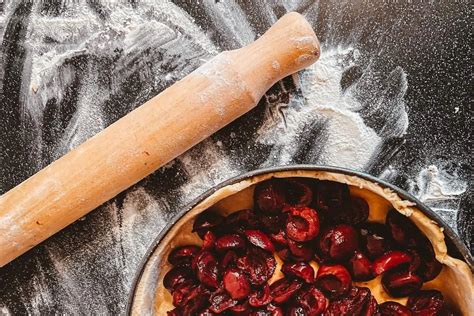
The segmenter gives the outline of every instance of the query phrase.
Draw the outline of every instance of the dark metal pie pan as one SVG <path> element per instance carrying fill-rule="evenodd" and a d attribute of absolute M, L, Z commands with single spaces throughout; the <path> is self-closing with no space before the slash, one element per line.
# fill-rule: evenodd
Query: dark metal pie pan
<path fill-rule="evenodd" d="M 393 185 L 368 174 L 362 172 L 336 167 L 312 165 L 293 165 L 289 166 L 284 166 L 259 169 L 234 177 L 219 184 L 204 193 L 195 199 L 176 214 L 174 218 L 168 222 L 154 241 L 147 251 L 140 265 L 136 275 L 133 281 L 127 307 L 127 314 L 131 314 L 137 289 L 138 284 L 147 265 L 152 255 L 159 245 L 161 241 L 166 235 L 175 223 L 177 223 L 184 215 L 198 204 L 218 190 L 222 188 L 256 176 L 272 173 L 303 170 L 316 171 L 322 171 L 360 177 L 361 178 L 377 184 L 384 188 L 388 188 L 398 194 L 401 199 L 413 202 L 418 209 L 444 229 L 445 240 L 448 250 L 448 254 L 453 257 L 463 260 L 467 263 L 472 271 L 474 271 L 474 260 L 472 255 L 466 246 L 460 238 L 436 213 L 413 196 L 407 192 Z"/>

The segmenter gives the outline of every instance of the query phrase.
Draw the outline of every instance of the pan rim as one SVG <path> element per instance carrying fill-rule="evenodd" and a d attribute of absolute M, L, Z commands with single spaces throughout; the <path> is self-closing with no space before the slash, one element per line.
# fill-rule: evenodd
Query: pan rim
<path fill-rule="evenodd" d="M 319 171 L 337 173 L 346 175 L 359 177 L 394 191 L 403 199 L 415 203 L 417 208 L 429 218 L 433 220 L 443 228 L 444 235 L 460 254 L 473 272 L 474 270 L 474 259 L 471 253 L 461 239 L 447 223 L 437 214 L 414 196 L 402 189 L 392 184 L 367 173 L 341 167 L 311 164 L 293 164 L 295 165 L 275 166 L 257 169 L 234 176 L 214 186 L 201 194 L 179 210 L 177 214 L 165 225 L 149 247 L 143 256 L 131 284 L 127 302 L 126 315 L 131 315 L 131 313 L 138 284 L 142 276 L 146 266 L 151 256 L 159 245 L 161 241 L 173 226 L 176 223 L 188 212 L 198 204 L 218 190 L 226 186 L 260 175 L 271 173 L 302 170 L 305 171 Z"/>

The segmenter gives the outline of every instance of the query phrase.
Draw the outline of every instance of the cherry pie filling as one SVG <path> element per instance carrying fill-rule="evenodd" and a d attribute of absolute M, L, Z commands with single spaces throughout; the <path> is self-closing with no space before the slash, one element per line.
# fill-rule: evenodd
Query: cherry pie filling
<path fill-rule="evenodd" d="M 363 198 L 351 196 L 348 186 L 342 183 L 302 178 L 273 179 L 257 184 L 254 193 L 254 209 L 237 210 L 226 217 L 209 211 L 204 212 L 197 216 L 193 224 L 193 230 L 203 241 L 201 247 L 193 245 L 183 246 L 173 249 L 167 259 L 172 268 L 164 275 L 163 284 L 172 296 L 174 308 L 168 315 L 347 315 L 452 315 L 439 290 L 422 290 L 423 283 L 434 279 L 441 271 L 442 265 L 436 260 L 434 251 L 430 242 L 410 219 L 393 209 L 388 212 L 384 223 L 369 222 L 369 205 Z M 368 287 L 358 286 L 352 282 L 364 282 L 372 280 L 379 276 L 385 292 L 394 298 L 409 297 L 406 306 L 394 301 L 387 301 L 379 304 Z M 282 277 L 275 281 L 274 275 L 280 261 Z"/>

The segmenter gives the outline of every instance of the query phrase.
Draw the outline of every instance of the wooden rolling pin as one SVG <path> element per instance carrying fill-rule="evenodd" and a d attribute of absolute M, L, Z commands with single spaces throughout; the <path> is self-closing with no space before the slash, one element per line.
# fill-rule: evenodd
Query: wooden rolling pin
<path fill-rule="evenodd" d="M 318 39 L 307 21 L 297 13 L 289 13 L 276 22 L 266 33 L 253 43 L 240 49 L 221 53 L 181 80 L 25 181 L 0 197 L 0 267 L 9 262 L 145 177 L 254 107 L 266 91 L 279 80 L 315 62 L 320 54 Z"/>

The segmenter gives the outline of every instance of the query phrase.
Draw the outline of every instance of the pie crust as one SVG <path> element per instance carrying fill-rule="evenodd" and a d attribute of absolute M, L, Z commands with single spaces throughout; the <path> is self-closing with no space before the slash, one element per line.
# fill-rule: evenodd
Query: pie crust
<path fill-rule="evenodd" d="M 447 249 L 444 239 L 443 229 L 416 208 L 413 202 L 403 200 L 392 190 L 356 176 L 352 176 L 334 172 L 307 170 L 295 170 L 269 173 L 252 177 L 234 184 L 221 188 L 199 203 L 183 216 L 169 231 L 163 238 L 149 259 L 137 286 L 131 311 L 133 315 L 166 315 L 166 311 L 173 310 L 172 298 L 169 292 L 163 287 L 162 280 L 167 271 L 171 268 L 167 261 L 167 257 L 171 250 L 178 246 L 191 244 L 200 245 L 202 240 L 196 234 L 191 232 L 195 217 L 200 213 L 208 209 L 218 212 L 224 215 L 241 209 L 253 207 L 253 192 L 255 184 L 273 177 L 281 178 L 292 177 L 303 177 L 334 181 L 349 184 L 351 195 L 363 197 L 369 204 L 369 220 L 383 223 L 389 209 L 394 208 L 411 219 L 428 238 L 432 244 L 438 261 L 443 264 L 443 269 L 437 278 L 424 284 L 423 288 L 427 289 L 434 288 L 442 292 L 448 305 L 455 311 L 464 315 L 474 315 L 474 278 L 469 266 L 463 261 L 452 257 L 447 254 Z M 406 298 L 396 299 L 389 296 L 383 289 L 379 277 L 367 282 L 356 282 L 356 284 L 369 287 L 379 303 L 390 300 L 406 303 Z M 277 256 L 278 265 L 275 273 L 269 283 L 284 276 L 280 273 L 281 261 Z M 316 268 L 317 264 L 312 261 L 312 265 Z"/>

